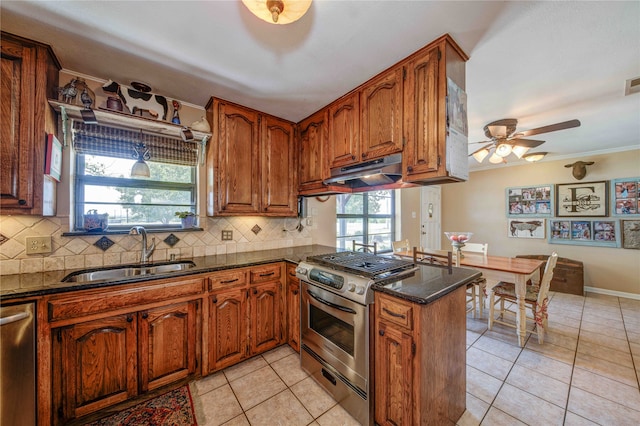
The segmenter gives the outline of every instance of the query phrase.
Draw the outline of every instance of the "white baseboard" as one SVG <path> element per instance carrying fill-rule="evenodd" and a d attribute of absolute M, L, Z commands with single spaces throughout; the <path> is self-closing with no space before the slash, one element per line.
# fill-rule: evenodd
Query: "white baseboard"
<path fill-rule="evenodd" d="M 640 300 L 640 294 L 616 291 L 592 287 L 585 286 L 584 289 L 585 293 L 589 292 L 608 295 L 619 297 L 632 299 L 636 300 Z"/>

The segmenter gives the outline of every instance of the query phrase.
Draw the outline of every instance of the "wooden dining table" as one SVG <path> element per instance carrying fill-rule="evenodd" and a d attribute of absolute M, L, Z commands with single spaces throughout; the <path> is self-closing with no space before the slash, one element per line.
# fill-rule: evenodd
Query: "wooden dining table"
<path fill-rule="evenodd" d="M 519 345 L 523 347 L 526 335 L 526 309 L 525 304 L 526 284 L 529 279 L 535 284 L 539 284 L 540 278 L 540 269 L 544 262 L 540 260 L 486 255 L 479 253 L 467 253 L 463 252 L 459 262 L 455 251 L 453 255 L 456 266 L 473 268 L 480 270 L 487 281 L 486 287 L 489 297 L 493 292 L 493 288 L 499 281 L 511 282 L 515 284 L 516 301 L 517 305 L 516 327 Z M 413 258 L 413 251 L 400 251 L 392 253 L 398 257 Z M 448 250 L 440 250 L 424 249 L 420 251 L 437 254 L 446 254 Z M 481 289 L 481 294 L 485 293 Z"/>

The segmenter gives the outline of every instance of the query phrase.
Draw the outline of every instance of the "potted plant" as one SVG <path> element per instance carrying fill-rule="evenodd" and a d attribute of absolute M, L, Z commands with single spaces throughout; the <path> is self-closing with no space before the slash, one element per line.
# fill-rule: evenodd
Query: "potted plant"
<path fill-rule="evenodd" d="M 175 212 L 175 215 L 181 219 L 181 222 L 182 228 L 193 228 L 195 224 L 196 214 L 190 211 L 182 211 L 178 212 Z"/>

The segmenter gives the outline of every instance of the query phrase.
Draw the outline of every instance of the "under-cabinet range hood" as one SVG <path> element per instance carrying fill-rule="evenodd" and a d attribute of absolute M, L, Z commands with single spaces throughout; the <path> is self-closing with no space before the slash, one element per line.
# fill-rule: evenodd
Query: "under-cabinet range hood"
<path fill-rule="evenodd" d="M 402 175 L 402 154 L 394 154 L 389 156 L 353 165 L 331 169 L 331 177 L 325 180 L 323 184 L 336 184 L 343 185 L 354 188 L 384 185 L 394 183 L 401 179 Z"/>

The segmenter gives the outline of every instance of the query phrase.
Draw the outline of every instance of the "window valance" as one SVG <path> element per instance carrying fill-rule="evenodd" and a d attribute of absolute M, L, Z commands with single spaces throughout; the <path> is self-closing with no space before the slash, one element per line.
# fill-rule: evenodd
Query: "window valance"
<path fill-rule="evenodd" d="M 198 160 L 199 142 L 186 142 L 181 139 L 160 135 L 146 133 L 139 131 L 95 124 L 87 124 L 77 121 L 73 121 L 73 147 L 77 153 L 132 159 L 136 158 L 134 147 L 142 142 L 149 151 L 150 157 L 149 161 L 192 166 L 197 166 Z"/>

